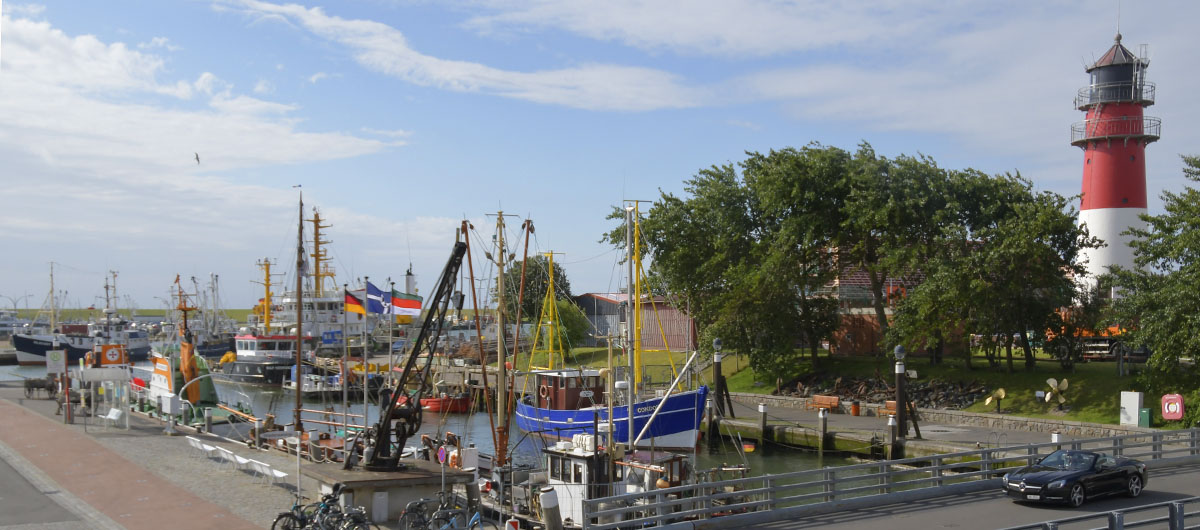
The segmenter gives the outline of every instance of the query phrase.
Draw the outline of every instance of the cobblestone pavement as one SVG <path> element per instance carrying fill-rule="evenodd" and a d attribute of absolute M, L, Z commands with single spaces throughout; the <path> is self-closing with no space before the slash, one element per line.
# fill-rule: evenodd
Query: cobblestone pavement
<path fill-rule="evenodd" d="M 102 427 L 97 418 L 77 417 L 75 425 L 63 425 L 61 416 L 55 416 L 55 403 L 49 400 L 23 398 L 23 390 L 16 384 L 0 384 L 0 457 L 8 466 L 0 465 L 0 528 L 42 528 L 269 528 L 274 516 L 290 507 L 294 497 L 294 486 L 267 485 L 246 472 L 232 470 L 191 450 L 183 436 L 166 436 L 160 422 L 131 414 L 129 430 Z M 200 435 L 211 445 L 218 445 L 289 472 L 288 480 L 295 480 L 295 461 L 281 453 L 260 451 L 213 437 Z M 310 481 L 302 485 L 306 490 L 316 486 Z"/>

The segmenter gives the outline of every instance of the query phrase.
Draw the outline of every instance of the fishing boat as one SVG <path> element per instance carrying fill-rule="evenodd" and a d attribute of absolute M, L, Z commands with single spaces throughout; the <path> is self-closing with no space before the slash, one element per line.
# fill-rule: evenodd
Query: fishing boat
<path fill-rule="evenodd" d="M 132 362 L 144 361 L 148 359 L 151 347 L 148 333 L 120 315 L 112 305 L 112 300 L 116 298 L 114 271 L 114 284 L 110 286 L 107 276 L 105 282 L 106 304 L 99 319 L 85 324 L 74 324 L 58 325 L 53 292 L 53 267 L 51 273 L 51 294 L 48 299 L 50 307 L 50 328 L 44 333 L 14 333 L 10 341 L 17 353 L 18 365 L 45 365 L 47 350 L 66 350 L 69 362 L 77 362 L 101 344 L 121 344 Z"/>
<path fill-rule="evenodd" d="M 178 276 L 176 282 L 179 294 L 177 308 L 182 315 L 177 342 L 172 349 L 154 349 L 151 357 L 152 367 L 149 384 L 146 389 L 150 402 L 154 403 L 163 398 L 171 399 L 176 396 L 192 405 L 190 410 L 197 410 L 197 406 L 216 406 L 218 399 L 215 386 L 209 375 L 210 367 L 204 358 L 196 353 L 194 338 L 188 324 L 188 313 L 197 309 L 189 305 L 187 296 L 179 285 Z"/>
<path fill-rule="evenodd" d="M 539 322 L 548 322 L 550 367 L 530 369 L 529 374 L 535 382 L 531 390 L 527 390 L 517 403 L 515 412 L 517 427 L 528 433 L 538 433 L 542 438 L 569 440 L 579 434 L 595 434 L 597 423 L 612 421 L 614 425 L 612 433 L 616 442 L 638 447 L 685 450 L 693 448 L 698 441 L 708 390 L 706 386 L 679 392 L 679 375 L 688 370 L 686 365 L 667 388 L 653 390 L 653 394 L 640 376 L 642 310 L 639 306 L 647 296 L 642 295 L 640 263 L 636 251 L 637 218 L 633 207 L 627 213 L 630 283 L 625 309 L 628 313 L 625 343 L 628 365 L 624 372 L 625 380 L 615 381 L 606 389 L 605 380 L 619 377 L 615 370 L 554 368 L 555 348 L 561 349 L 561 333 L 556 334 L 557 309 L 553 302 L 553 254 L 549 255 L 550 285 Z M 543 343 L 535 337 L 534 344 Z"/>

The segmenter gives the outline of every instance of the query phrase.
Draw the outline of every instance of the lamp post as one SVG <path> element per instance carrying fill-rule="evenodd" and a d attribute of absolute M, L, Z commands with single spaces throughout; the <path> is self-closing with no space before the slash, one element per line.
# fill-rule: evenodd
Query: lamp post
<path fill-rule="evenodd" d="M 906 375 L 904 360 L 906 356 L 906 351 L 902 345 L 898 345 L 894 348 L 895 364 L 896 396 L 896 416 L 898 427 L 898 439 L 904 439 L 907 435 L 907 401 L 905 383 Z"/>
<path fill-rule="evenodd" d="M 712 344 L 714 351 L 713 364 L 714 376 L 714 385 L 716 389 L 716 401 L 718 410 L 723 417 L 726 413 L 724 405 L 724 379 L 722 373 L 722 358 L 723 356 L 721 352 L 722 342 L 720 338 L 714 338 Z"/>

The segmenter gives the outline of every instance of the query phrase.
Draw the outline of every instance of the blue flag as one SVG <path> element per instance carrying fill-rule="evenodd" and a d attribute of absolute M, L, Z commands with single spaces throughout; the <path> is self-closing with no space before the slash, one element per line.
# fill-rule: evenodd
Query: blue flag
<path fill-rule="evenodd" d="M 366 283 L 366 309 L 368 313 L 384 314 L 385 310 L 385 293 L 369 282 Z"/>

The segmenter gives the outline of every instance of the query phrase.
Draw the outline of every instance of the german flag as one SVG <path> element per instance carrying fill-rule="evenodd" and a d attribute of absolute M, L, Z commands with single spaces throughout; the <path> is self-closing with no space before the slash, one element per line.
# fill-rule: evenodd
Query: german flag
<path fill-rule="evenodd" d="M 366 312 L 364 307 L 362 301 L 347 291 L 344 291 L 345 297 L 344 305 L 345 307 L 345 312 L 354 313 L 365 315 Z"/>

